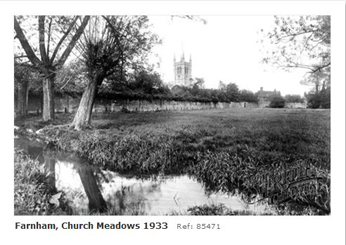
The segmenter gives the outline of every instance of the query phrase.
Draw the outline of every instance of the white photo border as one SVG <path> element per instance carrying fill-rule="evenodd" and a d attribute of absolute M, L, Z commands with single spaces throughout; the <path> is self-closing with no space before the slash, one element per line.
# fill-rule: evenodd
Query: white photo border
<path fill-rule="evenodd" d="M 345 1 L 290 1 L 280 2 L 245 1 L 241 2 L 221 1 L 85 1 L 7 1 L 0 2 L 1 10 L 1 59 L 2 83 L 4 87 L 1 98 L 4 114 L 1 126 L 1 143 L 2 153 L 6 156 L 2 162 L 3 167 L 1 210 L 1 234 L 6 236 L 0 239 L 15 244 L 42 244 L 46 243 L 57 244 L 64 242 L 71 244 L 114 243 L 149 244 L 184 244 L 191 242 L 198 244 L 210 244 L 218 242 L 230 244 L 329 244 L 345 244 L 345 222 Z M 200 216 L 196 217 L 184 216 L 105 216 L 54 216 L 50 217 L 24 216 L 13 216 L 13 209 L 13 76 L 13 15 L 33 15 L 35 14 L 84 15 L 134 15 L 138 14 L 155 15 L 179 15 L 183 14 L 196 15 L 331 15 L 332 54 L 331 143 L 331 216 L 236 216 L 208 217 Z M 19 221 L 24 222 L 53 222 L 57 224 L 67 221 L 75 223 L 94 222 L 125 223 L 168 222 L 169 230 L 61 230 L 56 231 L 22 230 L 14 230 L 14 224 Z M 221 224 L 221 230 L 176 230 L 177 223 L 185 224 L 210 223 L 217 223 Z"/>

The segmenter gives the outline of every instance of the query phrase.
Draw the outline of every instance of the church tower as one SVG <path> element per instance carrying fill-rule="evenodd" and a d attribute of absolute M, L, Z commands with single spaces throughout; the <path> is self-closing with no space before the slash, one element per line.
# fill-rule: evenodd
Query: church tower
<path fill-rule="evenodd" d="M 192 63 L 191 54 L 189 62 L 185 61 L 185 59 L 184 52 L 181 57 L 180 61 L 176 61 L 175 55 L 174 58 L 174 85 L 189 86 L 191 85 L 192 73 Z"/>

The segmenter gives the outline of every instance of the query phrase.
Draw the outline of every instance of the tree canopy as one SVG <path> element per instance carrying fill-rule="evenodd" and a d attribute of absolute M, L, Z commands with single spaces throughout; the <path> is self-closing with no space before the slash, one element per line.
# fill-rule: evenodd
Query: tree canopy
<path fill-rule="evenodd" d="M 303 98 L 299 95 L 294 95 L 287 94 L 284 98 L 286 103 L 302 103 L 304 102 L 304 98 Z"/>
<path fill-rule="evenodd" d="M 318 95 L 322 93 L 327 96 L 321 96 L 327 100 L 323 104 L 330 104 L 330 97 L 328 97 L 329 92 L 325 90 L 330 90 L 331 46 L 331 20 L 330 16 L 280 16 L 275 16 L 274 21 L 275 25 L 272 31 L 263 34 L 266 36 L 263 38 L 262 43 L 265 47 L 266 52 L 263 58 L 263 62 L 272 64 L 277 67 L 285 70 L 302 69 L 306 71 L 306 75 L 302 78 L 301 83 L 307 85 L 313 85 L 313 94 Z"/>
<path fill-rule="evenodd" d="M 285 69 L 299 68 L 306 69 L 309 74 L 320 72 L 329 73 L 331 64 L 330 55 L 330 16 L 305 16 L 283 17 L 275 16 L 275 25 L 274 29 L 266 34 L 266 36 L 272 45 L 270 49 L 268 49 L 266 55 L 263 59 L 264 62 L 270 62 L 279 67 Z"/>
<path fill-rule="evenodd" d="M 103 82 L 107 83 L 109 89 L 114 91 L 117 85 L 124 84 L 128 85 L 129 81 L 135 76 L 135 82 L 140 83 L 145 92 L 153 92 L 152 87 L 149 88 L 148 81 L 152 81 L 155 75 L 148 79 L 148 74 L 138 72 L 148 65 L 147 57 L 151 50 L 151 48 L 159 42 L 158 36 L 149 30 L 148 16 L 93 16 L 88 27 L 85 31 L 83 37 L 79 43 L 78 47 L 86 72 L 87 83 L 77 112 L 71 126 L 79 130 L 91 125 L 91 114 L 95 98 Z"/>
<path fill-rule="evenodd" d="M 62 67 L 89 21 L 89 16 L 82 17 L 78 16 L 43 16 L 15 16 L 14 21 L 15 39 L 18 39 L 21 45 L 20 47 L 24 52 L 18 51 L 16 59 L 17 57 L 25 61 L 25 59 L 29 60 L 34 67 L 40 71 L 45 71 L 45 67 L 49 66 L 58 69 Z M 33 32 L 37 29 L 37 33 Z"/>

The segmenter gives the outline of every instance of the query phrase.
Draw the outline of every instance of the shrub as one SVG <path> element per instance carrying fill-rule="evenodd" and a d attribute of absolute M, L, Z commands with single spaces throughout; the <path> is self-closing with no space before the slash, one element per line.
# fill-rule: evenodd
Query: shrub
<path fill-rule="evenodd" d="M 310 93 L 307 95 L 308 107 L 311 108 L 320 108 L 329 109 L 330 107 L 330 89 L 325 89 L 327 90 L 322 91 L 319 93 Z"/>
<path fill-rule="evenodd" d="M 304 103 L 304 98 L 303 98 L 299 95 L 286 95 L 285 98 L 285 102 L 288 103 Z"/>
<path fill-rule="evenodd" d="M 48 184 L 49 174 L 44 173 L 44 165 L 39 165 L 38 161 L 32 159 L 27 156 L 21 151 L 15 149 L 14 176 L 14 215 L 35 215 L 66 214 L 61 207 L 51 204 L 50 201 L 53 195 L 52 190 Z M 64 203 L 63 207 L 67 207 L 63 197 L 60 203 Z"/>
<path fill-rule="evenodd" d="M 271 98 L 269 107 L 272 108 L 284 108 L 285 104 L 285 101 L 283 97 L 278 95 L 275 96 Z"/>

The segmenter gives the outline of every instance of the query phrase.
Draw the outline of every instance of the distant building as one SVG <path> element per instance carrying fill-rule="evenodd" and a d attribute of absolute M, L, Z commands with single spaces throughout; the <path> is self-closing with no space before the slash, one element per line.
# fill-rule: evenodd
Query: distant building
<path fill-rule="evenodd" d="M 280 96 L 281 94 L 280 92 L 275 90 L 273 91 L 264 91 L 262 86 L 259 91 L 256 94 L 258 98 L 258 107 L 262 108 L 267 107 L 269 107 L 271 98 L 274 96 Z M 303 102 L 295 102 L 289 103 L 285 102 L 285 108 L 306 109 L 304 108 L 307 108 L 307 103 L 305 99 Z"/>
<path fill-rule="evenodd" d="M 192 81 L 192 62 L 191 55 L 189 62 L 185 61 L 184 52 L 181 57 L 180 61 L 176 61 L 175 55 L 174 58 L 174 84 L 172 85 L 190 86 Z"/>
<path fill-rule="evenodd" d="M 262 86 L 260 89 L 256 94 L 258 98 L 258 104 L 260 108 L 267 107 L 269 107 L 270 101 L 271 98 L 276 95 L 280 95 L 280 92 L 275 90 L 273 91 L 264 91 Z"/>

